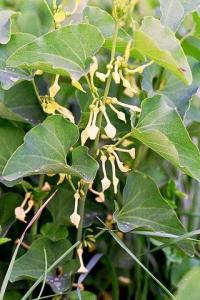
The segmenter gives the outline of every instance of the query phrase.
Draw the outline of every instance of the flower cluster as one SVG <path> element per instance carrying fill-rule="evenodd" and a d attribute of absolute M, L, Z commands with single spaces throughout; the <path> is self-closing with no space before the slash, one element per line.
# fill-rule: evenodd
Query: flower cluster
<path fill-rule="evenodd" d="M 20 206 L 15 208 L 15 215 L 16 219 L 17 219 L 25 223 L 27 223 L 27 221 L 25 220 L 27 213 L 31 210 L 34 205 L 34 200 L 33 202 L 32 194 L 29 192 L 28 191 L 25 195 L 25 197 L 21 205 Z M 24 208 L 27 203 L 27 207 L 28 206 L 26 210 Z"/>

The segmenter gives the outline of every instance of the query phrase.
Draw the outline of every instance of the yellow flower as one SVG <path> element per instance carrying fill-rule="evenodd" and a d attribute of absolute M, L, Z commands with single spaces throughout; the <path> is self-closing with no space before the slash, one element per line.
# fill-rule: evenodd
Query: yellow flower
<path fill-rule="evenodd" d="M 72 224 L 74 224 L 77 229 L 78 229 L 80 222 L 81 217 L 80 216 L 78 213 L 78 204 L 80 197 L 80 195 L 78 191 L 74 194 L 75 203 L 74 210 L 73 214 L 70 215 L 70 220 Z"/>
<path fill-rule="evenodd" d="M 102 185 L 103 192 L 109 188 L 111 184 L 111 182 L 108 178 L 106 172 L 106 168 L 105 163 L 106 165 L 107 157 L 105 155 L 101 155 L 100 159 L 102 163 L 102 169 L 104 177 L 103 178 L 101 181 Z"/>
<path fill-rule="evenodd" d="M 80 266 L 77 272 L 80 273 L 87 273 L 88 271 L 84 265 L 82 255 L 83 257 L 83 251 L 82 246 L 78 248 L 77 251 L 78 259 L 79 257 Z"/>
<path fill-rule="evenodd" d="M 112 172 L 112 181 L 114 189 L 114 193 L 117 194 L 117 189 L 119 182 L 119 180 L 116 175 L 115 161 L 115 157 L 112 155 L 110 155 L 109 158 L 110 164 L 111 162 Z"/>

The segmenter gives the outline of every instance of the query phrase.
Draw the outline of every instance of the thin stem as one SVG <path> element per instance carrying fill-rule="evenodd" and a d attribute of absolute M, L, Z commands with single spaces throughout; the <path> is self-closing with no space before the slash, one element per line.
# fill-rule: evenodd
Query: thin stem
<path fill-rule="evenodd" d="M 115 25 L 115 27 L 113 37 L 113 42 L 112 46 L 111 57 L 110 61 L 113 61 L 115 57 L 117 40 L 118 33 L 119 27 L 117 22 Z M 103 99 L 103 103 L 105 103 L 105 101 L 108 96 L 110 89 L 112 78 L 112 74 L 111 72 L 107 80 L 104 92 Z M 101 130 L 99 130 L 98 134 L 94 142 L 93 146 L 91 150 L 92 155 L 96 158 L 97 154 L 96 155 L 97 148 L 98 150 L 100 136 L 101 132 Z M 100 112 L 97 119 L 97 127 L 101 128 L 103 114 L 104 113 Z"/>
<path fill-rule="evenodd" d="M 77 233 L 77 241 L 82 241 L 83 224 L 85 208 L 85 203 L 89 187 L 89 184 L 87 183 L 83 186 L 84 196 L 80 199 L 79 204 L 79 214 L 81 218 L 80 221 L 79 227 Z M 111 55 L 111 61 L 114 60 L 116 51 L 117 38 L 118 34 L 118 25 L 116 22 L 115 27 L 115 28 L 113 36 L 113 41 Z M 99 146 L 100 132 L 99 132 L 95 140 L 92 148 L 91 151 L 93 157 L 96 158 L 96 153 Z M 107 98 L 110 88 L 112 78 L 112 74 L 111 73 L 107 80 L 103 98 L 103 102 Z M 100 129 L 101 128 L 102 118 L 102 113 L 100 113 L 98 118 L 97 121 L 97 125 Z"/>
<path fill-rule="evenodd" d="M 32 81 L 32 82 L 35 93 L 38 100 L 41 105 L 41 101 L 39 93 L 35 82 L 34 77 Z"/>

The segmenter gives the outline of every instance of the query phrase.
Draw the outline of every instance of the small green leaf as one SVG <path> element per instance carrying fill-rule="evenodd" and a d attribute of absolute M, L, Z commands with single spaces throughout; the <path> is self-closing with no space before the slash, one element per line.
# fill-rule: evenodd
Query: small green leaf
<path fill-rule="evenodd" d="M 191 84 L 192 80 L 192 76 L 190 68 L 185 55 L 181 46 L 179 40 L 177 40 L 174 33 L 169 28 L 162 25 L 159 20 L 152 17 L 145 17 L 142 24 L 140 30 L 135 31 L 135 48 L 144 55 L 150 58 L 165 68 L 171 71 L 175 75 L 188 84 Z"/>
<path fill-rule="evenodd" d="M 192 269 L 187 273 L 186 273 L 179 283 L 178 286 L 178 290 L 176 295 L 176 299 L 179 300 L 189 300 L 187 299 L 193 300 L 197 300 L 199 299 L 200 291 L 199 281 L 200 275 L 200 267 L 196 267 Z"/>
<path fill-rule="evenodd" d="M 180 117 L 175 108 L 171 106 L 168 102 L 164 100 L 164 97 L 158 96 L 153 96 L 155 97 L 144 100 L 142 104 L 142 112 L 138 123 L 136 127 L 133 131 L 133 136 L 144 144 L 179 168 L 185 173 L 194 178 L 200 181 L 200 154 L 198 148 L 193 144 L 185 127 Z"/>
<path fill-rule="evenodd" d="M 179 235 L 186 233 L 181 223 L 178 219 L 174 211 L 165 200 L 161 195 L 158 188 L 152 179 L 146 175 L 142 173 L 136 173 L 132 173 L 128 176 L 126 184 L 123 193 L 123 203 L 121 209 L 116 211 L 114 214 L 114 218 L 117 222 L 118 227 L 121 231 L 126 232 L 133 230 L 140 227 L 148 229 L 148 230 Z M 182 242 L 178 245 L 187 253 L 191 255 L 193 254 L 193 250 L 192 245 L 188 242 Z"/>
<path fill-rule="evenodd" d="M 7 44 L 9 42 L 11 33 L 11 17 L 17 12 L 10 10 L 3 10 L 1 11 L 0 12 L 0 44 Z"/>
<path fill-rule="evenodd" d="M 46 251 L 47 257 L 48 267 L 63 254 L 63 252 L 67 251 L 71 246 L 70 242 L 66 240 L 61 240 L 57 242 L 53 242 L 46 238 L 41 238 L 33 242 L 28 252 L 16 260 L 13 267 L 10 280 L 12 282 L 18 280 L 22 278 L 27 278 L 27 277 L 36 279 L 40 277 L 40 276 L 44 274 L 45 265 L 44 256 L 44 247 Z M 69 254 L 62 263 L 63 263 L 72 258 L 72 254 Z"/>
<path fill-rule="evenodd" d="M 35 127 L 27 133 L 24 140 L 24 144 L 20 146 L 9 160 L 4 170 L 3 176 L 6 181 L 13 181 L 26 176 L 41 174 L 47 174 L 66 173 L 83 178 L 90 183 L 94 178 L 98 168 L 98 163 L 93 158 L 89 156 L 87 148 L 81 146 L 72 150 L 72 166 L 67 165 L 66 156 L 70 149 L 77 141 L 79 137 L 78 127 L 65 119 L 59 115 L 49 116 L 42 124 Z"/>
<path fill-rule="evenodd" d="M 0 238 L 0 245 L 2 245 L 12 240 L 8 238 Z"/>
<path fill-rule="evenodd" d="M 88 24 L 80 24 L 76 25 L 70 25 L 49 33 L 37 39 L 31 43 L 17 50 L 7 61 L 8 66 L 13 67 L 20 67 L 32 69 L 39 69 L 50 73 L 63 75 L 64 76 L 70 74 L 74 79 L 79 80 L 81 76 L 87 73 L 91 57 L 95 55 L 104 43 L 104 38 L 97 28 Z"/>
<path fill-rule="evenodd" d="M 0 135 L 1 139 L 0 156 L 0 174 L 1 174 L 6 163 L 9 158 L 18 147 L 22 144 L 23 140 L 24 133 L 22 129 L 17 128 L 14 126 L 6 122 L 7 123 L 2 122 L 4 123 L 0 123 Z"/>

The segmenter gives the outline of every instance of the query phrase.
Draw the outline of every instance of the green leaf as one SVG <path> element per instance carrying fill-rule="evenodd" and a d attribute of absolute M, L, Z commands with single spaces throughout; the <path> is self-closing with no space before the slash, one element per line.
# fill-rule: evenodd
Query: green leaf
<path fill-rule="evenodd" d="M 182 46 L 186 55 L 194 57 L 197 61 L 199 61 L 200 53 L 200 39 L 195 37 L 189 36 L 190 37 L 185 38 L 182 43 Z"/>
<path fill-rule="evenodd" d="M 80 292 L 81 296 L 81 299 L 84 300 L 97 300 L 97 296 L 91 292 L 86 291 L 82 291 Z M 78 296 L 77 291 L 72 291 L 74 292 L 70 292 L 68 296 L 69 300 L 80 300 L 80 298 Z"/>
<path fill-rule="evenodd" d="M 55 223 L 46 223 L 46 224 L 42 226 L 40 233 L 45 237 L 48 237 L 50 240 L 55 242 L 58 241 L 62 239 L 66 239 L 68 235 L 68 232 L 66 226 L 57 224 Z"/>
<path fill-rule="evenodd" d="M 45 174 L 66 173 L 83 178 L 90 183 L 94 179 L 98 168 L 98 163 L 88 155 L 88 151 L 86 147 L 81 146 L 72 150 L 72 166 L 67 165 L 66 156 L 70 149 L 77 141 L 79 137 L 78 127 L 65 119 L 59 115 L 49 116 L 42 124 L 35 127 L 27 133 L 24 140 L 24 144 L 20 146 L 9 160 L 3 172 L 4 179 L 8 181 L 13 181 L 26 176 L 41 174 Z"/>
<path fill-rule="evenodd" d="M 38 36 L 40 36 L 48 32 L 54 28 L 54 22 L 53 15 L 46 1 L 47 0 L 19 0 L 21 1 L 17 1 L 16 10 L 21 12 L 18 17 L 16 21 L 16 26 L 19 32 L 29 33 Z"/>
<path fill-rule="evenodd" d="M 176 32 L 181 23 L 187 14 L 188 14 L 200 7 L 200 0 L 189 1 L 187 0 L 171 0 L 167 1 L 163 0 L 160 0 L 160 7 L 162 16 L 161 17 L 161 23 L 166 26 L 170 27 L 174 32 Z"/>
<path fill-rule="evenodd" d="M 12 240 L 8 238 L 0 238 L 0 245 L 2 245 Z"/>
<path fill-rule="evenodd" d="M 185 173 L 194 178 L 200 181 L 200 154 L 198 148 L 193 144 L 185 127 L 180 117 L 175 108 L 170 105 L 163 97 L 159 96 L 153 96 L 155 97 L 144 100 L 142 104 L 142 112 L 138 123 L 136 127 L 133 131 L 133 136 L 144 144 L 179 168 Z"/>
<path fill-rule="evenodd" d="M 178 290 L 176 295 L 176 299 L 179 300 L 189 300 L 187 299 L 193 300 L 197 300 L 199 299 L 200 289 L 199 283 L 200 271 L 200 267 L 196 267 L 192 269 L 187 273 L 186 273 L 178 285 Z"/>
<path fill-rule="evenodd" d="M 145 17 L 142 23 L 141 28 L 134 33 L 135 39 L 135 48 L 144 55 L 150 58 L 165 68 L 171 71 L 175 75 L 186 83 L 191 84 L 192 80 L 192 76 L 190 68 L 185 55 L 181 47 L 179 40 L 177 40 L 173 32 L 169 28 L 162 25 L 159 20 L 152 17 Z"/>
<path fill-rule="evenodd" d="M 7 58 L 11 55 L 19 48 L 24 45 L 29 43 L 34 40 L 35 37 L 33 35 L 21 33 L 17 33 L 12 35 L 10 40 L 8 44 L 4 45 L 0 45 L 0 81 L 4 90 L 5 88 L 6 90 L 10 88 L 17 83 L 22 80 L 32 80 L 32 77 L 29 72 L 19 69 L 6 67 L 6 62 Z"/>
<path fill-rule="evenodd" d="M 9 158 L 18 147 L 22 144 L 23 140 L 24 133 L 22 129 L 15 127 L 12 125 L 6 122 L 7 123 L 2 122 L 1 124 L 0 122 L 0 135 L 1 139 L 0 156 L 0 174 L 1 174 L 7 161 Z"/>
<path fill-rule="evenodd" d="M 113 35 L 115 24 L 115 22 L 113 18 L 109 13 L 104 10 L 103 10 L 98 7 L 89 6 L 84 9 L 84 21 L 85 21 L 95 26 L 100 30 L 104 37 L 110 37 Z"/>
<path fill-rule="evenodd" d="M 34 90 L 32 82 L 23 81 L 12 87 L 8 90 L 4 91 L 0 89 L 0 117 L 11 120 L 29 123 L 34 125 L 39 123 L 43 121 L 46 116 L 42 110 Z M 26 99 L 26 101 L 23 100 Z"/>
<path fill-rule="evenodd" d="M 172 31 L 176 32 L 183 18 L 185 13 L 184 8 L 181 2 L 181 0 L 172 0 L 166 1 L 164 0 L 160 0 L 160 7 L 162 16 L 161 17 L 161 23 L 166 26 L 168 26 Z"/>
<path fill-rule="evenodd" d="M 183 117 L 188 107 L 191 98 L 197 91 L 199 86 L 200 78 L 200 63 L 192 63 L 191 66 L 193 78 L 193 83 L 189 86 L 185 84 L 180 80 L 168 71 L 162 72 L 162 79 L 158 87 L 153 84 L 155 80 L 160 80 L 160 75 L 162 71 L 160 67 L 155 64 L 145 69 L 143 76 L 142 83 L 142 87 L 147 93 L 148 97 L 151 97 L 156 94 L 164 95 L 168 97 L 175 105 L 179 113 L 180 113 Z"/>
<path fill-rule="evenodd" d="M 133 173 L 133 171 L 128 177 L 123 193 L 123 201 L 121 209 L 116 211 L 114 214 L 114 218 L 116 221 L 118 226 L 121 231 L 126 232 L 133 230 L 137 228 L 145 228 L 149 230 L 154 231 L 179 235 L 186 233 L 181 223 L 178 219 L 174 211 L 167 202 L 161 195 L 158 188 L 153 180 L 145 174 L 137 172 Z M 180 247 L 187 253 L 191 255 L 193 254 L 193 250 L 192 245 L 188 242 L 182 242 L 177 245 Z"/>
<path fill-rule="evenodd" d="M 10 281 L 13 282 L 22 278 L 27 278 L 27 277 L 36 279 L 40 277 L 40 276 L 44 274 L 45 265 L 44 256 L 44 247 L 46 251 L 47 257 L 48 267 L 66 251 L 71 247 L 70 241 L 65 240 L 61 240 L 57 242 L 53 242 L 46 238 L 40 238 L 32 243 L 30 248 L 27 253 L 22 256 L 15 261 L 12 271 Z M 64 259 L 63 263 L 72 258 L 72 254 L 70 254 Z"/>
<path fill-rule="evenodd" d="M 7 192 L 0 197 L 0 223 L 1 225 L 3 230 L 10 224 L 15 220 L 15 216 L 14 211 L 17 206 L 20 206 L 23 200 L 23 197 L 19 194 L 11 192 Z"/>
<path fill-rule="evenodd" d="M 33 42 L 17 50 L 7 61 L 8 66 L 13 67 L 20 67 L 32 69 L 40 69 L 49 73 L 58 74 L 65 76 L 69 74 L 78 81 L 82 76 L 88 72 L 90 58 L 95 55 L 104 43 L 104 38 L 97 28 L 91 25 L 85 24 L 81 24 L 77 25 L 70 25 L 49 33 L 37 39 Z"/>
<path fill-rule="evenodd" d="M 1 11 L 0 12 L 0 44 L 7 44 L 9 42 L 11 33 L 11 17 L 17 12 L 10 10 L 3 10 Z"/>
<path fill-rule="evenodd" d="M 105 39 L 104 47 L 111 50 L 112 48 L 113 41 L 112 37 L 114 32 L 115 24 L 115 22 L 112 16 L 106 11 L 101 9 L 102 8 L 91 6 L 89 6 L 84 9 L 83 15 L 84 13 L 84 21 L 89 23 L 90 24 L 95 26 L 99 29 L 106 40 Z M 132 40 L 132 36 L 127 33 L 123 28 L 120 28 L 117 39 L 116 51 L 123 54 L 129 41 Z M 133 55 L 136 53 L 133 51 L 131 51 L 131 54 Z"/>

